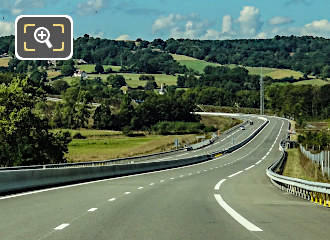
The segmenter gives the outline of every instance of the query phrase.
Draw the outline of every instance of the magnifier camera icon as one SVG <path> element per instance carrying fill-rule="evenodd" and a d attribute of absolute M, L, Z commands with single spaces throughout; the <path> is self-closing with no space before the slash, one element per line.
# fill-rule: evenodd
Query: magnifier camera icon
<path fill-rule="evenodd" d="M 34 32 L 34 39 L 38 42 L 43 44 L 44 43 L 46 44 L 48 48 L 52 48 L 53 46 L 49 40 L 50 36 L 50 33 L 48 29 L 44 27 L 41 27 L 37 28 Z"/>

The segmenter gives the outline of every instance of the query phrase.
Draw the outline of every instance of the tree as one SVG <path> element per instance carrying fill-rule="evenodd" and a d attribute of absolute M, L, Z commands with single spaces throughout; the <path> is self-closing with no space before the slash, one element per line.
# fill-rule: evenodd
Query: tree
<path fill-rule="evenodd" d="M 185 86 L 185 80 L 186 78 L 184 76 L 178 75 L 177 82 L 177 86 L 180 88 L 184 88 Z"/>
<path fill-rule="evenodd" d="M 104 103 L 101 104 L 101 105 L 97 107 L 93 116 L 94 123 L 93 127 L 96 129 L 110 129 L 111 127 L 112 121 L 112 117 L 110 107 Z"/>
<path fill-rule="evenodd" d="M 156 82 L 154 81 L 147 81 L 147 82 L 144 88 L 146 89 L 144 90 L 153 90 L 157 88 L 158 87 Z"/>
<path fill-rule="evenodd" d="M 121 75 L 111 75 L 107 77 L 107 81 L 111 84 L 113 88 L 121 88 L 122 86 L 126 86 L 126 82 L 124 77 Z"/>
<path fill-rule="evenodd" d="M 322 78 L 327 79 L 325 78 L 330 78 L 330 65 L 326 65 L 328 66 L 324 66 L 321 73 Z"/>
<path fill-rule="evenodd" d="M 74 74 L 75 70 L 74 66 L 68 64 L 64 64 L 61 68 L 61 74 L 65 76 L 72 76 Z"/>
<path fill-rule="evenodd" d="M 65 162 L 64 154 L 68 151 L 67 145 L 71 141 L 69 133 L 58 132 L 56 134 L 49 132 L 49 127 L 46 119 L 41 119 L 34 110 L 35 105 L 39 102 L 45 100 L 43 96 L 38 93 L 37 89 L 32 86 L 28 79 L 13 78 L 10 84 L 0 84 L 0 91 L 0 166 L 8 166 L 31 165 L 56 163 Z"/>
<path fill-rule="evenodd" d="M 98 73 L 104 73 L 104 69 L 102 65 L 100 64 L 96 64 L 95 68 L 95 72 Z"/>
<path fill-rule="evenodd" d="M 62 91 L 64 91 L 70 87 L 70 85 L 65 81 L 61 79 L 59 80 L 57 80 L 53 82 L 52 86 L 56 92 L 57 94 L 61 94 Z"/>

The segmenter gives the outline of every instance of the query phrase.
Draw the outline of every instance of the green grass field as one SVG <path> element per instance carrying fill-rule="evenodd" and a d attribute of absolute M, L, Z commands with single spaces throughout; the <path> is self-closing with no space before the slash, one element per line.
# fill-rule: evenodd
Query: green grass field
<path fill-rule="evenodd" d="M 221 66 L 220 64 L 212 63 L 201 60 L 183 55 L 171 54 L 174 59 L 180 63 L 180 64 L 192 69 L 200 73 L 203 73 L 205 67 L 208 66 Z"/>
<path fill-rule="evenodd" d="M 158 86 L 161 87 L 159 86 L 163 83 L 169 86 L 170 85 L 176 85 L 177 81 L 177 76 L 162 74 L 140 74 L 124 73 L 120 73 L 117 75 L 122 75 L 126 79 L 126 83 L 127 83 L 129 87 L 135 88 L 139 86 L 143 86 L 144 87 L 147 81 L 143 81 L 139 80 L 140 75 L 151 75 L 155 76 L 155 80 Z M 89 77 L 92 78 L 97 77 L 101 77 L 102 79 L 106 79 L 108 75 L 115 75 L 113 74 L 99 74 L 101 75 L 95 74 L 90 74 Z"/>
<path fill-rule="evenodd" d="M 330 84 L 330 82 L 325 81 L 320 79 L 313 79 L 309 80 L 299 81 L 292 84 L 297 85 L 310 85 L 321 86 L 325 85 Z"/>
<path fill-rule="evenodd" d="M 70 162 L 74 162 L 91 161 L 112 159 L 126 157 L 142 155 L 164 151 L 166 151 L 174 148 L 174 139 L 178 138 L 181 143 L 187 143 L 195 141 L 195 135 L 185 135 L 175 136 L 177 135 L 165 136 L 152 135 L 137 137 L 129 137 L 121 135 L 111 135 L 113 132 L 103 134 L 94 130 L 84 130 L 80 131 L 82 135 L 87 136 L 87 139 L 74 139 L 69 145 L 69 152 L 66 156 Z"/>
<path fill-rule="evenodd" d="M 76 68 L 82 70 L 80 71 L 85 71 L 87 73 L 91 73 L 95 72 L 95 64 L 85 64 L 83 65 L 77 65 L 75 66 Z M 103 66 L 104 70 L 105 70 L 110 67 L 111 67 L 111 69 L 115 72 L 119 72 L 121 68 L 120 66 L 104 65 Z"/>
<path fill-rule="evenodd" d="M 199 73 L 203 73 L 204 68 L 207 66 L 221 66 L 220 64 L 207 62 L 203 60 L 201 60 L 183 55 L 171 54 L 173 58 L 181 64 L 186 66 L 187 67 L 199 72 Z M 263 75 L 271 77 L 275 79 L 279 79 L 287 77 L 293 77 L 296 79 L 298 79 L 304 75 L 300 72 L 295 71 L 287 69 L 282 69 L 270 68 L 264 67 L 262 70 Z M 244 66 L 249 72 L 250 74 L 255 75 L 260 75 L 261 73 L 261 68 L 257 67 L 252 67 Z M 232 64 L 228 64 L 230 65 L 225 65 L 231 68 L 237 67 L 239 65 Z"/>
<path fill-rule="evenodd" d="M 0 58 L 0 67 L 8 67 L 8 64 L 11 58 L 10 57 L 6 57 L 4 58 Z"/>

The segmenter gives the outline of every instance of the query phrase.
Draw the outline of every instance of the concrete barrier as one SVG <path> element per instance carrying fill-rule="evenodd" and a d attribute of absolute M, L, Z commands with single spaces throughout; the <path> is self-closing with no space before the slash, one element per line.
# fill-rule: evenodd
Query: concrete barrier
<path fill-rule="evenodd" d="M 151 162 L 131 164 L 115 165 L 106 166 L 71 168 L 35 169 L 25 170 L 4 171 L 0 172 L 0 194 L 5 194 L 9 193 L 56 186 L 100 179 L 141 173 L 161 170 L 188 165 L 210 160 L 212 157 L 208 155 L 203 156 L 177 160 L 156 162 Z"/>

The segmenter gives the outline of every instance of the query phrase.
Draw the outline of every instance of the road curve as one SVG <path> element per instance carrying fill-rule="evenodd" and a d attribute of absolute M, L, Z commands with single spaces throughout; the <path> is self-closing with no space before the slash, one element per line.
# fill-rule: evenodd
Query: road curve
<path fill-rule="evenodd" d="M 235 152 L 210 161 L 190 166 L 156 172 L 87 183 L 60 189 L 4 199 L 0 198 L 0 239 L 10 240 L 15 239 L 118 239 L 122 240 L 135 239 L 245 239 L 328 239 L 329 232 L 327 222 L 330 213 L 326 209 L 294 197 L 278 190 L 271 184 L 265 174 L 265 169 L 280 156 L 278 146 L 280 141 L 287 133 L 288 123 L 281 119 L 269 117 L 270 122 L 252 141 Z M 222 148 L 219 144 L 199 152 Z M 232 140 L 228 138 L 222 143 L 227 144 Z M 188 154 L 200 154 L 196 151 Z"/>

